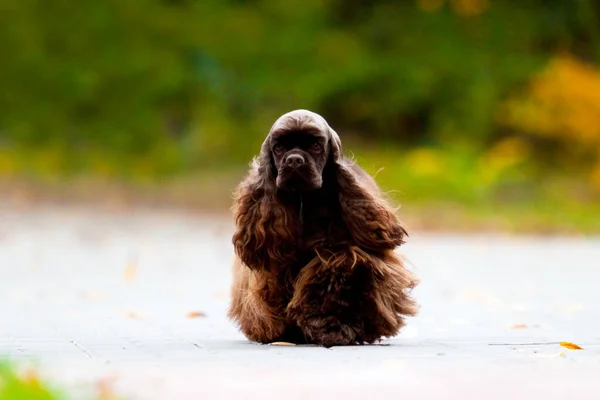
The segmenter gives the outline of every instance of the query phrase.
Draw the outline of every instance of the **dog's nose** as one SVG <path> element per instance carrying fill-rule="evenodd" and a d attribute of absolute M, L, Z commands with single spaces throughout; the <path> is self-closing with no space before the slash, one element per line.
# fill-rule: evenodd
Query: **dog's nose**
<path fill-rule="evenodd" d="M 293 168 L 297 168 L 301 166 L 305 163 L 305 160 L 303 156 L 296 154 L 290 154 L 286 159 L 286 165 Z"/>

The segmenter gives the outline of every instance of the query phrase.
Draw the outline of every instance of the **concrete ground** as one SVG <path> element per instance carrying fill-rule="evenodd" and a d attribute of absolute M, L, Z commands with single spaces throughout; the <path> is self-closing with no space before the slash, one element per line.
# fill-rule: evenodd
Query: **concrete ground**
<path fill-rule="evenodd" d="M 78 399 L 92 393 L 112 391 L 127 399 L 318 398 L 405 398 L 504 399 L 509 398 L 600 399 L 600 238 L 545 238 L 478 235 L 465 236 L 412 234 L 403 250 L 423 282 L 414 292 L 423 309 L 396 338 L 375 345 L 331 348 L 274 346 L 249 343 L 226 318 L 232 256 L 230 218 L 138 210 L 107 211 L 53 208 L 28 210 L 0 209 L 0 357 L 20 363 L 36 363 L 45 377 L 66 388 Z M 566 340 L 580 345 L 584 350 L 570 350 L 558 344 Z"/>

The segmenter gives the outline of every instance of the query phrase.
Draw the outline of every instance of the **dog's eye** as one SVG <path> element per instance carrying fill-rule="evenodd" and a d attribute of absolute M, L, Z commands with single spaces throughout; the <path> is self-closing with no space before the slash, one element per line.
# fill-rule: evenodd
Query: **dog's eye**
<path fill-rule="evenodd" d="M 314 151 L 320 151 L 322 148 L 321 144 L 319 142 L 315 142 L 311 144 L 310 149 Z"/>
<path fill-rule="evenodd" d="M 284 149 L 284 148 L 281 144 L 277 144 L 273 147 L 273 151 L 276 153 L 281 153 Z"/>

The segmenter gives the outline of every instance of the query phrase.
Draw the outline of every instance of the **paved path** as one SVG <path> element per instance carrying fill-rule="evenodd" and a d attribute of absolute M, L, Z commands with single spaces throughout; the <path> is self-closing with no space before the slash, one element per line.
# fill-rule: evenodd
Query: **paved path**
<path fill-rule="evenodd" d="M 0 354 L 17 362 L 37 362 L 45 375 L 68 387 L 77 396 L 84 396 L 98 385 L 109 386 L 129 399 L 288 398 L 443 398 L 466 399 L 543 398 L 547 399 L 600 398 L 600 239 L 534 238 L 492 236 L 427 236 L 414 233 L 404 250 L 423 282 L 414 294 L 422 304 L 421 316 L 413 318 L 400 336 L 376 346 L 324 349 L 310 346 L 280 347 L 250 344 L 226 319 L 232 250 L 230 240 L 232 226 L 229 219 L 143 211 L 109 212 L 53 209 L 20 211 L 0 209 Z M 571 351 L 556 344 L 562 340 L 580 344 L 585 350 Z M 189 312 L 202 314 L 190 319 Z"/>

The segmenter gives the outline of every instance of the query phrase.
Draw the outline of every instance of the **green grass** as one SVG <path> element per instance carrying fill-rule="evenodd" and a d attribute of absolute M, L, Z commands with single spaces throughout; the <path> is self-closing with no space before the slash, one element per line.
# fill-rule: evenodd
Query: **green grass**
<path fill-rule="evenodd" d="M 12 366 L 6 363 L 0 363 L 0 400 L 63 400 L 67 398 L 63 393 L 44 382 L 41 382 L 39 377 L 32 371 L 27 372 L 19 375 Z"/>
<path fill-rule="evenodd" d="M 30 368 L 26 369 L 19 368 L 15 365 L 4 361 L 0 361 L 0 400 L 64 400 L 75 399 L 61 388 L 42 378 L 35 369 Z M 93 395 L 86 399 L 93 400 L 122 400 L 122 398 L 116 396 L 108 385 L 99 382 Z"/>
<path fill-rule="evenodd" d="M 528 154 L 518 148 L 518 144 L 506 143 L 483 154 L 455 151 L 444 151 L 426 148 L 414 149 L 403 152 L 397 150 L 363 149 L 355 155 L 355 159 L 376 178 L 381 187 L 388 192 L 390 197 L 402 206 L 401 215 L 418 229 L 454 231 L 475 231 L 488 230 L 515 233 L 600 234 L 600 208 L 599 197 L 586 179 L 585 174 L 570 171 L 562 173 L 557 171 L 540 173 Z"/>
<path fill-rule="evenodd" d="M 600 197 L 587 182 L 584 174 L 571 171 L 559 172 L 538 171 L 528 150 L 518 143 L 508 141 L 480 153 L 452 149 L 416 148 L 401 150 L 395 147 L 370 147 L 349 143 L 345 151 L 356 158 L 362 167 L 375 176 L 379 184 L 401 208 L 400 214 L 412 231 L 497 231 L 514 233 L 600 234 Z M 102 204 L 120 207 L 151 206 L 172 207 L 203 211 L 229 212 L 234 188 L 246 171 L 248 161 L 235 163 L 211 163 L 173 171 L 169 174 L 161 173 L 160 159 L 133 159 L 118 165 L 100 156 L 87 160 L 88 166 L 75 172 L 66 173 L 65 161 L 52 153 L 32 153 L 29 158 L 25 152 L 4 157 L 4 170 L 0 167 L 0 190 L 3 194 L 3 202 L 8 201 L 20 206 L 44 202 L 88 204 Z M 104 160 L 94 167 L 93 160 Z M 129 174 L 122 171 L 130 165 Z"/>

